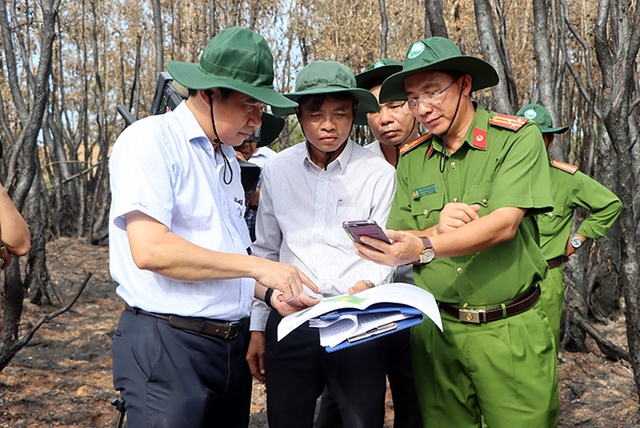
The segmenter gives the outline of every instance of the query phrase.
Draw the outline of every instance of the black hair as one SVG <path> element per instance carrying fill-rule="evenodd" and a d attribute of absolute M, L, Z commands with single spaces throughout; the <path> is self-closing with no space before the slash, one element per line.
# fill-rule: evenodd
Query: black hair
<path fill-rule="evenodd" d="M 233 91 L 232 89 L 220 87 L 221 88 L 218 88 L 220 92 L 222 101 L 226 101 L 230 96 Z M 188 93 L 189 97 L 195 96 L 196 95 L 198 90 L 192 89 L 193 88 L 188 88 Z"/>
<path fill-rule="evenodd" d="M 338 93 L 317 94 L 307 95 L 300 97 L 297 101 L 300 106 L 300 108 L 304 108 L 311 112 L 318 111 L 322 106 L 327 98 L 331 98 L 338 101 L 352 101 L 354 109 L 358 104 L 358 99 L 350 93 L 346 92 L 336 92 Z"/>

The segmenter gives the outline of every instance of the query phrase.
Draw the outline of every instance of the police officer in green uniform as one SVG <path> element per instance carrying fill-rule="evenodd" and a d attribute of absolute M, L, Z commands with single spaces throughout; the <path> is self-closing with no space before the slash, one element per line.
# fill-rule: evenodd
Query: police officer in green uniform
<path fill-rule="evenodd" d="M 541 285 L 541 301 L 550 323 L 558 349 L 559 348 L 560 326 L 565 291 L 562 268 L 563 263 L 585 243 L 587 239 L 598 239 L 606 233 L 618 217 L 622 208 L 621 200 L 604 186 L 578 170 L 575 166 L 554 160 L 550 160 L 550 172 L 554 210 L 538 216 L 538 224 L 540 231 L 540 245 L 549 265 L 549 273 Z M 554 135 L 566 132 L 569 126 L 553 127 L 552 119 L 547 109 L 539 104 L 530 104 L 520 109 L 516 114 L 537 123 L 542 133 L 547 151 L 554 142 Z M 571 236 L 574 211 L 579 205 L 590 212 L 590 216 L 582 222 L 576 233 Z"/>
<path fill-rule="evenodd" d="M 552 210 L 551 187 L 548 164 L 540 129 L 526 119 L 489 112 L 471 100 L 471 92 L 495 85 L 499 79 L 493 67 L 479 58 L 462 55 L 456 45 L 448 39 L 434 37 L 416 42 L 409 47 L 402 70 L 384 81 L 380 95 L 380 103 L 402 98 L 418 120 L 433 136 L 403 155 L 397 169 L 398 188 L 387 225 L 392 245 L 371 238 L 362 240 L 378 250 L 355 243 L 358 253 L 364 258 L 392 266 L 413 262 L 416 284 L 434 294 L 439 303 L 443 319 L 444 333 L 432 323 L 426 321 L 412 329 L 413 363 L 424 427 L 480 427 L 483 421 L 491 428 L 533 427 L 556 427 L 558 414 L 557 359 L 552 333 L 539 299 L 539 284 L 546 276 L 548 265 L 538 245 L 538 229 L 533 216 Z"/>

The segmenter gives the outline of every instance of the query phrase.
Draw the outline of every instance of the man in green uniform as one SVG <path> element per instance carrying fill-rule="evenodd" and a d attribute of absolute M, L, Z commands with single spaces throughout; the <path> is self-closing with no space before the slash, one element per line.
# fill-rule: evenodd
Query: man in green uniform
<path fill-rule="evenodd" d="M 424 427 L 480 427 L 482 417 L 490 428 L 534 427 L 556 427 L 558 413 L 557 358 L 551 330 L 539 300 L 539 285 L 549 269 L 538 245 L 538 231 L 534 216 L 552 209 L 551 185 L 542 136 L 537 126 L 525 119 L 488 112 L 471 100 L 471 92 L 495 85 L 499 79 L 493 67 L 479 58 L 462 55 L 454 43 L 446 39 L 434 37 L 416 42 L 408 50 L 402 70 L 384 81 L 379 102 L 402 99 L 418 120 L 434 135 L 404 155 L 397 168 L 397 191 L 387 225 L 392 244 L 368 238 L 362 240 L 379 251 L 356 244 L 357 251 L 364 258 L 392 266 L 415 262 L 415 283 L 434 294 L 440 305 L 444 328 L 443 333 L 432 323 L 426 322 L 414 327 L 412 333 L 413 362 Z"/>
<path fill-rule="evenodd" d="M 541 285 L 541 301 L 553 332 L 557 349 L 560 342 L 560 326 L 565 290 L 563 279 L 562 264 L 588 240 L 600 238 L 607 232 L 619 215 L 622 208 L 621 202 L 617 196 L 604 186 L 578 170 L 575 166 L 554 160 L 550 160 L 550 172 L 554 210 L 538 216 L 538 224 L 540 231 L 540 246 L 549 265 L 549 273 Z M 520 109 L 516 115 L 536 122 L 540 128 L 547 150 L 552 146 L 554 139 L 554 135 L 566 132 L 569 127 L 565 126 L 554 128 L 550 114 L 546 108 L 537 104 L 531 104 Z M 571 237 L 571 230 L 575 209 L 579 206 L 589 211 L 590 215 L 580 226 L 575 234 Z"/>

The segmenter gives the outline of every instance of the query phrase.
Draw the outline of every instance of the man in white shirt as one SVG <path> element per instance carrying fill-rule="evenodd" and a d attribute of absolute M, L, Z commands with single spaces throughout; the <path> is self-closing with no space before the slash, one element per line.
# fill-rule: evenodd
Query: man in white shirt
<path fill-rule="evenodd" d="M 239 428 L 248 426 L 252 379 L 244 358 L 247 347 L 247 334 L 243 332 L 242 319 L 248 317 L 254 295 L 264 299 L 266 286 L 284 293 L 272 302 L 285 314 L 312 302 L 302 292 L 302 283 L 312 288 L 316 287 L 298 268 L 247 255 L 249 235 L 244 219 L 244 195 L 234 149 L 260 125 L 265 104 L 283 107 L 296 105 L 273 90 L 273 59 L 265 40 L 256 33 L 236 26 L 220 32 L 206 47 L 199 64 L 171 61 L 167 64 L 169 72 L 176 81 L 189 89 L 189 98 L 172 112 L 137 121 L 123 132 L 115 144 L 110 161 L 112 198 L 110 217 L 110 271 L 119 285 L 116 292 L 126 302 L 112 345 L 114 386 L 124 397 L 128 426 L 182 428 L 222 426 Z"/>
<path fill-rule="evenodd" d="M 296 265 L 319 285 L 323 297 L 355 292 L 388 282 L 394 270 L 358 259 L 348 236 L 341 227 L 342 221 L 372 219 L 384 225 L 395 189 L 394 170 L 385 160 L 354 143 L 349 137 L 356 112 L 378 111 L 377 101 L 370 92 L 357 88 L 353 73 L 345 66 L 336 62 L 314 61 L 301 70 L 296 81 L 296 92 L 286 95 L 301 105 L 295 110 L 307 141 L 282 151 L 265 165 L 256 229 L 257 241 L 251 246 L 255 255 Z M 319 334 L 306 323 L 280 341 L 276 340 L 276 330 L 281 316 L 273 311 L 265 313 L 259 305 L 252 312 L 252 339 L 247 358 L 254 376 L 262 380 L 266 377 L 268 418 L 270 428 L 312 428 L 315 404 L 326 385 L 336 400 L 346 426 L 354 428 L 381 428 L 384 420 L 384 399 L 386 388 L 386 342 L 379 339 L 328 354 L 319 344 Z M 286 110 L 274 109 L 275 113 L 294 113 L 293 109 Z"/>
<path fill-rule="evenodd" d="M 381 339 L 389 342 L 387 360 L 387 374 L 392 395 L 394 411 L 394 428 L 419 428 L 423 427 L 413 372 L 410 336 L 410 330 L 406 329 Z M 417 122 L 414 116 L 403 108 L 404 101 L 391 101 L 380 105 L 380 111 L 357 115 L 356 124 L 367 124 L 376 140 L 365 147 L 385 159 L 392 166 L 396 166 L 402 153 L 409 150 L 414 142 L 419 138 Z M 383 80 L 402 69 L 402 62 L 385 58 L 372 63 L 365 71 L 355 76 L 359 88 L 368 90 L 378 99 Z M 325 389 L 314 428 L 340 428 L 345 427 L 336 402 L 331 394 Z M 412 270 L 413 264 L 397 266 L 394 282 L 414 283 Z"/>

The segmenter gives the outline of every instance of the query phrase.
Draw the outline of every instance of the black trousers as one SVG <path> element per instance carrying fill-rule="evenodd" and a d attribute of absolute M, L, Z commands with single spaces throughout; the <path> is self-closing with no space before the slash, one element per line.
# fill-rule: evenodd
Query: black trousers
<path fill-rule="evenodd" d="M 422 420 L 412 367 L 412 358 L 410 338 L 410 328 L 375 340 L 386 341 L 387 357 L 387 374 L 391 390 L 394 410 L 394 428 L 423 428 Z M 315 428 L 344 428 L 344 424 L 337 403 L 329 391 L 325 389 L 321 401 L 320 409 L 315 424 Z"/>
<path fill-rule="evenodd" d="M 120 391 L 125 401 L 128 426 L 138 428 L 150 427 L 183 428 L 246 428 L 249 424 L 251 392 L 251 375 L 245 357 L 248 344 L 248 321 L 244 331 L 234 339 L 226 340 L 172 328 L 167 321 L 146 315 L 123 311 L 112 345 L 114 387 Z"/>
<path fill-rule="evenodd" d="M 377 339 L 356 346 L 331 353 L 327 353 L 319 344 L 319 334 L 317 329 L 308 327 L 308 322 L 295 330 L 278 343 L 277 338 L 277 326 L 281 318 L 276 312 L 272 311 L 266 327 L 266 355 L 265 359 L 268 419 L 270 428 L 312 428 L 316 402 L 325 387 L 330 391 L 337 404 L 345 426 L 351 428 L 382 428 L 384 421 L 384 403 L 386 388 L 386 350 L 384 344 Z"/>

